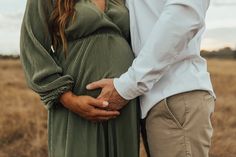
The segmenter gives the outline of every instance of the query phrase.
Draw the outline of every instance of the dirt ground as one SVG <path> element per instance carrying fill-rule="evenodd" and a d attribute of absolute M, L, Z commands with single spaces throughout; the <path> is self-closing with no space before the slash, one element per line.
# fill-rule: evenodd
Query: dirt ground
<path fill-rule="evenodd" d="M 0 59 L 0 134 L 0 157 L 47 157 L 47 113 L 38 96 L 26 87 L 23 72 L 19 60 L 5 59 Z M 218 97 L 215 113 L 213 118 L 214 134 L 213 141 L 212 139 L 211 157 L 236 157 L 236 82 L 236 61 L 230 60 L 222 60 L 211 59 L 208 62 L 214 88 Z M 145 153 L 143 147 L 141 147 L 141 157 L 145 157 Z"/>

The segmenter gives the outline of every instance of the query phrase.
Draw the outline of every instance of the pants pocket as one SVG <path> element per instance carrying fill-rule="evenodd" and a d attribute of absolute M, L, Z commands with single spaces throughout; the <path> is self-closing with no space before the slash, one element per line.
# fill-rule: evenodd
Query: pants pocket
<path fill-rule="evenodd" d="M 164 104 L 167 111 L 167 115 L 168 113 L 170 117 L 171 116 L 172 119 L 178 127 L 179 128 L 183 128 L 184 126 L 185 121 L 186 117 L 186 104 L 184 100 L 184 97 L 181 95 L 174 95 L 176 96 L 169 97 L 165 99 L 164 100 Z"/>

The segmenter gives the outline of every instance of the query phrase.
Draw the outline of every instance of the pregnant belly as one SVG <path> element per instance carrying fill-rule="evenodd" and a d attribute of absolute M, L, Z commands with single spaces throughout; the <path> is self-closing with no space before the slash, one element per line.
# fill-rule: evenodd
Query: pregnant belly
<path fill-rule="evenodd" d="M 108 34 L 101 35 L 101 34 L 89 38 L 84 40 L 80 48 L 79 52 L 72 54 L 73 61 L 69 63 L 70 65 L 68 69 L 74 78 L 75 80 L 74 93 L 80 95 L 90 95 L 96 97 L 100 92 L 100 90 L 88 91 L 86 89 L 86 85 L 92 82 L 105 78 L 113 78 L 118 77 L 125 72 L 126 72 L 131 65 L 134 58 L 133 53 L 129 45 L 125 39 L 117 35 L 106 35 Z"/>

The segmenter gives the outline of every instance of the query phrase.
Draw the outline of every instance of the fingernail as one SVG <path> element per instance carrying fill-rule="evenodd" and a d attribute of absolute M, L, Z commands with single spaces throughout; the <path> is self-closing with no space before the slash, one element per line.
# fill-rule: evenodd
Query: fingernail
<path fill-rule="evenodd" d="M 86 88 L 89 89 L 91 88 L 91 85 L 87 85 Z"/>
<path fill-rule="evenodd" d="M 109 102 L 105 101 L 103 103 L 104 108 L 105 106 L 106 108 L 109 104 Z"/>

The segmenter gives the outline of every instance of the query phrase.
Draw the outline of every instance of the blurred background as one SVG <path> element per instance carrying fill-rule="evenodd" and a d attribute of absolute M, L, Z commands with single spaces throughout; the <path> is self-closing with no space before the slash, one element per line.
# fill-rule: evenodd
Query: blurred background
<path fill-rule="evenodd" d="M 47 113 L 38 96 L 27 88 L 19 58 L 19 40 L 20 28 L 25 6 L 26 0 L 0 0 L 0 157 L 47 157 Z M 206 21 L 207 28 L 202 41 L 202 56 L 208 60 L 208 66 L 215 91 L 218 97 L 215 113 L 213 117 L 213 125 L 215 129 L 212 141 L 212 146 L 210 154 L 211 157 L 236 157 L 236 69 L 236 0 L 211 0 L 211 5 L 208 11 Z M 141 157 L 145 157 L 145 151 L 141 145 Z"/>

